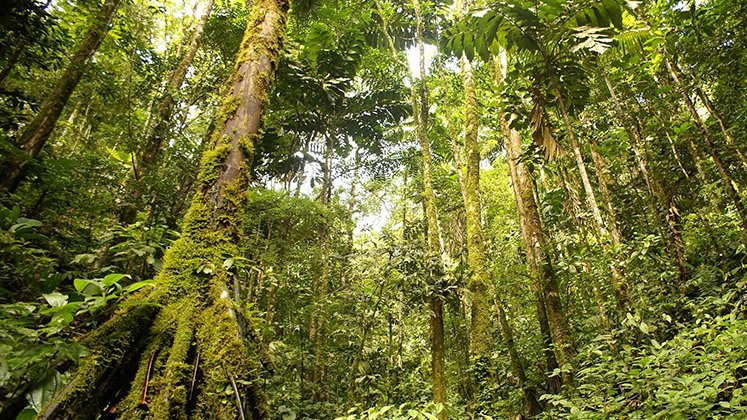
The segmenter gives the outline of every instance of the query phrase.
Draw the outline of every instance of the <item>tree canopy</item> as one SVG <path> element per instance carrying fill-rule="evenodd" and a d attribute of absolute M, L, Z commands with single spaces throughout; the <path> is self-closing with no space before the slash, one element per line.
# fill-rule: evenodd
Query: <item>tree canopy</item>
<path fill-rule="evenodd" d="M 744 418 L 747 414 L 747 156 L 747 4 L 734 0 L 510 0 L 506 1 L 290 0 L 12 0 L 0 6 L 0 417 L 9 419 L 96 418 L 342 419 L 581 418 Z"/>

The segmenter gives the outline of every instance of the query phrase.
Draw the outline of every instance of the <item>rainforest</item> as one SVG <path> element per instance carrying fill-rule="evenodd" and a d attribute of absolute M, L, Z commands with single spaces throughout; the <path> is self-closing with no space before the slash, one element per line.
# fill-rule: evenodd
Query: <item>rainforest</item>
<path fill-rule="evenodd" d="M 747 2 L 736 0 L 6 0 L 0 3 L 0 419 L 338 419 L 747 419 L 747 34 Z"/>

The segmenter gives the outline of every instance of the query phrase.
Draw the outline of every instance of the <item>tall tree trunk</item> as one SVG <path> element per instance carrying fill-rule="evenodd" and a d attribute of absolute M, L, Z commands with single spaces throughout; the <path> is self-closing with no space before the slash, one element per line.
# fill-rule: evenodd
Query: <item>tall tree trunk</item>
<path fill-rule="evenodd" d="M 606 252 L 608 248 L 606 237 L 608 233 L 601 215 L 592 185 L 591 185 L 585 163 L 574 131 L 569 116 L 558 82 L 556 75 L 551 72 L 551 81 L 553 90 L 557 97 L 560 111 L 579 172 L 585 192 L 587 205 L 592 214 L 600 241 Z M 629 303 L 628 289 L 624 278 L 614 265 L 611 268 L 611 282 L 617 303 L 621 310 L 627 311 Z M 546 66 L 550 69 L 549 59 L 545 56 Z"/>
<path fill-rule="evenodd" d="M 331 170 L 332 168 L 332 162 L 334 151 L 334 147 L 336 142 L 334 135 L 331 133 L 327 135 L 325 144 L 324 155 L 323 176 L 321 189 L 319 197 L 319 202 L 323 205 L 327 206 L 331 198 L 332 180 Z"/>
<path fill-rule="evenodd" d="M 425 65 L 425 52 L 423 36 L 423 19 L 419 0 L 412 0 L 416 16 L 416 34 L 418 49 L 419 77 L 417 81 L 410 75 L 412 103 L 416 125 L 416 134 L 421 147 L 424 192 L 423 192 L 427 229 L 428 250 L 431 254 L 430 263 L 432 280 L 440 279 L 442 270 L 442 251 L 435 196 L 432 178 L 432 158 L 428 136 L 428 95 Z M 434 403 L 441 404 L 445 403 L 446 395 L 444 349 L 444 329 L 443 316 L 444 304 L 440 293 L 434 293 L 431 297 L 430 305 L 432 312 L 430 320 L 431 358 Z M 376 0 L 376 7 L 382 19 L 382 28 L 391 53 L 394 59 L 400 62 L 393 39 L 389 32 L 389 24 L 378 0 Z M 446 419 L 445 411 L 438 414 L 441 419 Z"/>
<path fill-rule="evenodd" d="M 619 247 L 622 242 L 622 237 L 619 230 L 617 218 L 612 203 L 608 187 L 610 181 L 606 172 L 606 165 L 603 158 L 598 152 L 596 143 L 593 139 L 589 139 L 589 143 L 592 159 L 595 166 L 599 188 L 604 206 L 609 220 L 608 226 L 615 246 Z"/>
<path fill-rule="evenodd" d="M 413 104 L 417 105 L 416 109 L 417 135 L 421 148 L 423 176 L 423 192 L 427 226 L 428 230 L 427 235 L 428 247 L 430 252 L 429 271 L 430 282 L 436 282 L 436 287 L 432 293 L 430 305 L 432 312 L 430 320 L 431 358 L 433 389 L 433 401 L 437 404 L 445 404 L 446 395 L 444 349 L 444 329 L 443 316 L 444 304 L 441 296 L 442 260 L 442 250 L 432 175 L 432 158 L 428 136 L 428 128 L 429 106 L 427 84 L 427 77 L 425 67 L 425 50 L 423 36 L 423 19 L 419 0 L 413 0 L 416 17 L 416 31 L 419 61 L 419 77 L 417 85 L 417 98 L 413 98 Z M 446 419 L 444 411 L 438 414 L 440 419 Z"/>
<path fill-rule="evenodd" d="M 313 290 L 314 300 L 312 311 L 310 315 L 309 332 L 309 339 L 314 345 L 314 351 L 315 361 L 311 379 L 317 386 L 316 391 L 320 391 L 325 368 L 324 349 L 324 340 L 325 316 L 323 310 L 324 305 L 327 298 L 330 266 L 330 244 L 329 231 L 325 230 L 320 239 L 321 254 L 320 259 L 322 265 L 320 274 L 314 278 Z M 333 135 L 329 133 L 325 145 L 323 173 L 323 180 L 319 200 L 320 204 L 328 207 L 331 196 L 331 187 L 332 183 L 331 174 L 332 159 L 335 141 Z M 321 399 L 321 393 L 315 392 L 314 396 L 317 400 Z"/>
<path fill-rule="evenodd" d="M 688 93 L 671 61 L 665 55 L 664 60 L 671 77 L 680 91 L 684 102 L 691 115 L 694 124 L 703 137 L 709 152 L 720 175 L 727 193 L 733 202 L 741 221 L 743 231 L 747 232 L 747 214 L 739 194 L 736 190 L 734 182 L 729 172 L 723 163 L 711 136 L 708 131 L 698 113 Z"/>
<path fill-rule="evenodd" d="M 600 212 L 595 193 L 591 184 L 583 157 L 573 128 L 568 115 L 564 100 L 561 97 L 561 92 L 554 78 L 553 80 L 553 87 L 558 99 L 561 114 L 571 146 L 572 151 L 575 159 L 585 193 L 587 205 L 592 214 L 597 232 L 600 236 L 601 241 L 608 235 Z"/>
<path fill-rule="evenodd" d="M 480 173 L 480 150 L 478 142 L 478 112 L 475 86 L 471 64 L 463 53 L 461 60 L 461 70 L 464 87 L 465 135 L 464 140 L 466 168 L 464 182 L 465 190 L 463 195 L 465 203 L 466 239 L 468 258 L 467 262 L 471 272 L 467 284 L 471 295 L 470 310 L 471 316 L 469 352 L 474 390 L 483 390 L 474 396 L 477 403 L 492 399 L 490 392 L 489 356 L 492 346 L 490 327 L 488 285 L 490 281 L 487 269 L 488 261 L 483 236 L 481 214 L 481 203 L 479 179 Z"/>
<path fill-rule="evenodd" d="M 356 148 L 354 155 L 354 163 L 353 178 L 351 182 L 350 193 L 348 204 L 348 212 L 351 219 L 351 223 L 347 233 L 348 235 L 348 253 L 352 253 L 354 242 L 354 232 L 356 225 L 356 221 L 354 215 L 358 206 L 357 188 L 360 181 L 361 153 L 360 148 Z M 340 287 L 345 288 L 345 275 L 341 279 L 342 283 Z"/>
<path fill-rule="evenodd" d="M 263 120 L 285 29 L 289 2 L 282 0 L 258 0 L 254 5 L 239 52 L 229 91 L 223 103 L 213 149 L 204 155 L 194 197 L 183 223 L 182 236 L 172 244 L 164 257 L 163 269 L 157 274 L 153 290 L 142 289 L 131 298 L 139 304 L 124 305 L 104 324 L 90 333 L 83 341 L 90 352 L 65 386 L 40 413 L 39 418 L 85 417 L 94 418 L 111 402 L 124 416 L 135 417 L 145 415 L 140 401 L 146 402 L 149 416 L 155 418 L 250 418 L 255 420 L 268 417 L 257 379 L 261 368 L 252 344 L 256 339 L 253 328 L 245 322 L 238 308 L 242 304 L 231 299 L 230 286 L 236 274 L 221 268 L 226 256 L 238 255 L 249 184 L 249 170 L 255 146 L 262 137 Z M 190 355 L 195 345 L 201 349 L 198 367 L 202 374 L 192 402 L 186 391 L 192 369 Z M 235 396 L 228 404 L 217 390 L 232 386 Z M 119 389 L 129 390 L 123 401 L 113 401 Z M 211 268 L 198 273 L 196 267 Z"/>
<path fill-rule="evenodd" d="M 528 385 L 524 365 L 516 348 L 513 331 L 509 323 L 507 315 L 504 309 L 503 303 L 499 297 L 499 294 L 494 289 L 493 293 L 494 297 L 494 303 L 501 333 L 509 353 L 511 370 L 517 382 L 518 387 L 522 389 L 526 403 L 529 416 L 534 416 L 541 412 L 541 407 L 538 400 L 537 392 L 533 386 Z"/>
<path fill-rule="evenodd" d="M 303 155 L 301 163 L 301 167 L 298 172 L 296 176 L 296 185 L 294 193 L 294 197 L 300 197 L 302 187 L 305 181 L 305 176 L 306 160 L 309 149 L 309 143 L 311 138 L 310 134 L 304 141 L 301 147 L 301 151 Z"/>
<path fill-rule="evenodd" d="M 519 133 L 511 129 L 504 141 L 506 146 L 508 163 L 512 178 L 522 234 L 530 275 L 532 279 L 540 327 L 543 337 L 547 367 L 550 372 L 556 367 L 570 364 L 574 351 L 565 316 L 562 309 L 557 281 L 547 249 L 547 244 L 542 231 L 541 221 L 534 196 L 531 179 L 525 165 L 519 159 L 521 144 Z M 572 379 L 570 373 L 565 372 L 562 378 L 567 385 Z M 548 389 L 553 390 L 558 386 L 550 380 Z"/>
<path fill-rule="evenodd" d="M 501 124 L 502 132 L 512 186 L 516 203 L 523 242 L 527 257 L 527 266 L 530 277 L 530 288 L 534 296 L 537 315 L 542 340 L 543 352 L 545 359 L 545 372 L 552 372 L 559 366 L 553 348 L 553 341 L 547 313 L 546 299 L 542 285 L 546 283 L 556 283 L 550 287 L 557 290 L 557 286 L 549 256 L 546 251 L 541 225 L 534 195 L 533 183 L 525 165 L 519 159 L 521 152 L 521 144 L 519 133 L 515 130 L 510 129 L 508 122 L 504 119 Z M 496 87 L 503 82 L 506 63 L 503 55 L 494 64 L 494 80 Z M 560 389 L 560 379 L 556 376 L 547 376 L 547 389 L 549 393 L 554 393 Z M 533 244 L 533 238 L 537 238 L 541 241 Z M 566 331 L 567 327 L 561 325 L 560 329 Z M 554 317 L 554 319 L 565 319 L 562 317 Z"/>
<path fill-rule="evenodd" d="M 17 156 L 11 156 L 1 163 L 0 171 L 4 176 L 0 183 L 0 189 L 12 193 L 16 190 L 23 176 L 25 167 L 30 159 L 36 158 L 43 148 L 52 132 L 66 104 L 80 80 L 88 62 L 100 45 L 109 29 L 109 25 L 122 0 L 107 0 L 96 15 L 62 76 L 57 82 L 52 92 L 44 102 L 35 118 L 23 128 L 17 139 L 17 143 L 20 150 Z"/>
<path fill-rule="evenodd" d="M 610 181 L 606 172 L 606 166 L 603 157 L 597 152 L 595 141 L 590 138 L 589 143 L 592 159 L 594 163 L 600 192 L 605 209 L 607 214 L 609 230 L 614 248 L 606 247 L 607 255 L 611 260 L 610 269 L 612 276 L 615 296 L 619 306 L 622 310 L 627 311 L 629 303 L 629 291 L 622 272 L 623 264 L 617 256 L 620 251 L 622 243 L 622 236 L 619 230 L 617 218 L 612 203 L 608 187 Z"/>
<path fill-rule="evenodd" d="M 678 269 L 680 282 L 684 282 L 688 276 L 688 271 L 686 265 L 684 242 L 682 238 L 680 211 L 673 194 L 667 192 L 667 190 L 658 179 L 652 176 L 648 168 L 648 160 L 641 150 L 643 146 L 643 124 L 635 116 L 631 117 L 624 111 L 622 104 L 606 73 L 602 73 L 606 85 L 619 119 L 632 142 L 632 148 L 642 175 L 651 195 L 657 199 L 663 211 L 667 224 L 669 235 L 662 235 L 668 238 L 668 247 Z M 653 210 L 660 208 L 647 198 L 647 205 Z M 658 223 L 660 219 L 657 211 L 655 218 Z"/>
<path fill-rule="evenodd" d="M 138 166 L 142 177 L 146 175 L 157 159 L 163 147 L 163 141 L 169 131 L 172 117 L 176 103 L 176 95 L 184 82 L 188 71 L 198 50 L 204 28 L 212 12 L 214 0 L 206 0 L 205 8 L 193 31 L 187 48 L 178 65 L 171 74 L 162 97 L 157 106 L 154 120 L 149 128 L 145 138 L 144 146 L 138 160 Z"/>
<path fill-rule="evenodd" d="M 721 115 L 717 110 L 708 96 L 701 88 L 696 88 L 696 94 L 699 96 L 711 115 L 713 117 L 717 120 L 723 135 L 727 143 L 734 151 L 737 155 L 744 169 L 747 169 L 747 157 L 737 144 L 728 126 Z"/>
<path fill-rule="evenodd" d="M 325 338 L 324 333 L 326 316 L 323 309 L 327 298 L 330 266 L 330 243 L 329 232 L 326 231 L 322 233 L 321 244 L 321 253 L 320 260 L 322 265 L 320 274 L 314 278 L 313 292 L 314 300 L 309 327 L 309 340 L 314 344 L 314 356 L 315 360 L 311 380 L 318 385 L 314 395 L 317 400 L 321 399 L 322 395 L 316 391 L 321 391 L 321 383 L 325 374 L 324 342 Z"/>
<path fill-rule="evenodd" d="M 136 219 L 138 205 L 143 192 L 144 186 L 140 184 L 151 172 L 163 148 L 163 143 L 172 125 L 172 118 L 176 104 L 176 95 L 184 82 L 188 71 L 198 50 L 200 40 L 212 10 L 214 0 L 207 0 L 204 11 L 193 30 L 188 47 L 177 66 L 168 78 L 165 89 L 161 98 L 157 105 L 155 114 L 148 121 L 145 135 L 144 145 L 130 175 L 130 202 L 122 205 L 119 211 L 119 222 L 124 225 L 132 224 Z"/>

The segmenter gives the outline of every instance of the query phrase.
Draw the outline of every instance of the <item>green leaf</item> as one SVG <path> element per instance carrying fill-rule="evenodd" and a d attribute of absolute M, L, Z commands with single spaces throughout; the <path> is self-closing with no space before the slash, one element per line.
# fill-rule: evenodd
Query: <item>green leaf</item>
<path fill-rule="evenodd" d="M 146 286 L 151 286 L 155 284 L 156 283 L 152 280 L 144 280 L 146 281 L 142 281 L 134 283 L 126 287 L 125 290 L 127 293 L 131 293 L 142 288 Z"/>
<path fill-rule="evenodd" d="M 32 390 L 26 396 L 27 399 L 31 406 L 37 413 L 41 411 L 44 406 L 48 403 L 62 385 L 62 378 L 60 373 L 55 369 L 48 369 L 43 375 L 38 378 L 32 386 Z"/>
<path fill-rule="evenodd" d="M 44 298 L 50 306 L 55 307 L 60 307 L 64 305 L 68 302 L 68 296 L 62 294 L 58 292 L 54 292 L 52 293 L 43 295 Z"/>
<path fill-rule="evenodd" d="M 75 289 L 80 293 L 86 296 L 101 295 L 104 291 L 101 283 L 95 280 L 81 279 L 74 279 L 74 285 Z"/>
<path fill-rule="evenodd" d="M 725 380 L 725 376 L 723 373 L 719 373 L 721 374 L 717 375 L 715 379 L 714 378 L 713 386 L 717 388 L 721 386 L 724 382 Z"/>
<path fill-rule="evenodd" d="M 8 364 L 5 358 L 0 358 L 0 386 L 4 386 L 7 381 L 10 377 L 10 373 L 8 368 Z"/>
<path fill-rule="evenodd" d="M 110 274 L 104 277 L 102 281 L 104 285 L 106 287 L 110 286 L 115 283 L 119 282 L 121 279 L 125 277 L 130 278 L 130 276 L 126 274 L 118 274 L 114 273 L 116 274 Z"/>
<path fill-rule="evenodd" d="M 16 416 L 15 420 L 32 420 L 36 418 L 37 416 L 37 412 L 30 408 L 25 408 Z"/>
<path fill-rule="evenodd" d="M 124 151 L 118 151 L 113 149 L 107 148 L 110 156 L 115 160 L 122 163 L 127 164 L 131 163 L 132 155 Z"/>

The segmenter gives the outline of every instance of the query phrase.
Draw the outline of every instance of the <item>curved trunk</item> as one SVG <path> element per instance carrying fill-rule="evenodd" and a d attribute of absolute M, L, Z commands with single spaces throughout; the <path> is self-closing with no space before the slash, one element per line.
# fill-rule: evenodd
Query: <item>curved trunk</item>
<path fill-rule="evenodd" d="M 287 17 L 289 2 L 282 0 L 261 0 L 255 3 L 239 53 L 229 92 L 222 107 L 213 149 L 203 156 L 195 194 L 183 223 L 182 235 L 169 249 L 164 257 L 164 266 L 155 279 L 155 288 L 149 293 L 143 291 L 132 298 L 133 305 L 125 306 L 83 341 L 90 352 L 63 390 L 44 408 L 39 417 L 44 419 L 71 416 L 95 417 L 106 406 L 124 418 L 148 416 L 154 418 L 266 418 L 266 411 L 259 385 L 238 385 L 257 378 L 261 367 L 253 347 L 256 337 L 237 309 L 241 304 L 231 298 L 230 285 L 237 275 L 221 268 L 226 255 L 238 255 L 249 182 L 249 169 L 255 144 L 262 138 L 262 123 L 268 100 L 267 92 L 273 79 Z M 139 357 L 132 386 L 128 388 L 129 379 L 133 377 L 131 366 L 123 359 Z M 225 404 L 216 389 L 227 390 L 233 395 L 231 402 Z M 187 392 L 192 377 L 197 379 L 193 392 Z"/>
<path fill-rule="evenodd" d="M 73 55 L 68 66 L 62 76 L 57 82 L 52 92 L 43 103 L 35 118 L 24 127 L 17 139 L 17 143 L 20 150 L 17 155 L 6 159 L 0 167 L 0 172 L 6 174 L 0 183 L 0 189 L 12 193 L 16 190 L 23 176 L 25 167 L 31 159 L 36 158 L 45 145 L 53 130 L 66 104 L 80 80 L 88 62 L 100 45 L 109 29 L 109 25 L 122 0 L 107 0 L 94 18 L 81 43 Z"/>

